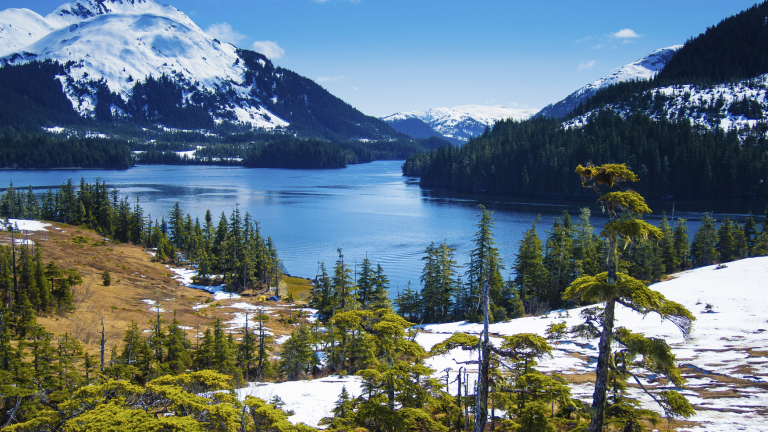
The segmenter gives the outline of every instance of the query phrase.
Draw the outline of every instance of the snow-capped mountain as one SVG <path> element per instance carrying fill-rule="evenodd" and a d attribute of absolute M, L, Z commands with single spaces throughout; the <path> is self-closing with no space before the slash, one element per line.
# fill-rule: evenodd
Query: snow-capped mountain
<path fill-rule="evenodd" d="M 738 130 L 742 137 L 762 122 L 764 126 L 768 105 L 768 73 L 756 78 L 733 83 L 705 86 L 683 85 L 660 87 L 636 96 L 637 104 L 630 100 L 617 104 L 608 104 L 601 108 L 614 110 L 624 117 L 638 112 L 642 112 L 657 120 L 664 118 L 674 120 L 678 118 L 687 118 L 692 124 L 708 129 L 720 128 L 724 130 Z M 565 122 L 564 127 L 580 127 L 586 123 L 594 112 L 592 111 Z"/>
<path fill-rule="evenodd" d="M 88 117 L 135 117 L 139 114 L 164 124 L 162 112 L 153 118 L 142 98 L 148 95 L 135 91 L 150 77 L 156 80 L 167 77 L 158 84 L 178 96 L 173 109 L 195 106 L 206 111 L 215 123 L 233 122 L 266 129 L 287 127 L 296 121 L 302 131 L 322 131 L 321 135 L 376 139 L 398 133 L 376 118 L 368 117 L 334 97 L 313 82 L 290 71 L 275 66 L 264 56 L 221 42 L 207 34 L 181 11 L 153 0 L 77 0 L 61 6 L 45 17 L 25 9 L 10 9 L 0 12 L 0 67 L 22 65 L 34 61 L 55 61 L 65 66 L 65 73 L 56 76 L 78 114 Z M 320 105 L 327 109 L 329 104 L 339 112 L 323 112 Z M 340 122 L 330 116 L 345 117 Z"/>
<path fill-rule="evenodd" d="M 683 45 L 675 45 L 670 47 L 659 49 L 636 61 L 616 69 L 612 74 L 597 80 L 579 89 L 560 101 L 549 105 L 542 109 L 537 115 L 557 118 L 565 116 L 599 90 L 610 85 L 631 80 L 649 80 L 662 70 L 667 63 Z"/>
<path fill-rule="evenodd" d="M 408 119 L 419 119 L 428 125 L 439 134 L 449 139 L 461 142 L 466 142 L 471 138 L 482 134 L 487 127 L 492 127 L 497 121 L 511 118 L 517 120 L 524 120 L 536 114 L 539 109 L 515 109 L 498 106 L 465 105 L 452 108 L 435 108 L 425 111 L 402 112 L 381 118 L 391 124 L 397 129 L 397 124 Z"/>

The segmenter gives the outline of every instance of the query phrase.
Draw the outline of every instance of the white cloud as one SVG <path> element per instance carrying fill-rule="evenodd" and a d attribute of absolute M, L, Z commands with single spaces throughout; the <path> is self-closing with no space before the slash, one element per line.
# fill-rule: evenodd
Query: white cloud
<path fill-rule="evenodd" d="M 246 36 L 237 32 L 232 28 L 230 24 L 225 22 L 221 23 L 216 23 L 212 25 L 205 30 L 207 34 L 221 41 L 226 42 L 233 44 L 236 44 L 246 38 Z"/>
<path fill-rule="evenodd" d="M 590 40 L 594 37 L 590 36 L 586 36 L 586 37 L 576 40 L 575 43 L 579 43 Z"/>
<path fill-rule="evenodd" d="M 638 38 L 644 35 L 641 35 L 637 34 L 634 30 L 627 28 L 626 29 L 622 29 L 617 32 L 611 34 L 612 38 L 627 39 Z"/>
<path fill-rule="evenodd" d="M 595 60 L 588 60 L 590 61 L 583 62 L 578 65 L 578 71 L 590 69 L 595 66 L 596 62 Z"/>
<path fill-rule="evenodd" d="M 354 91 L 358 91 L 358 88 L 355 86 L 353 86 L 352 89 Z"/>
<path fill-rule="evenodd" d="M 282 57 L 285 53 L 284 49 L 279 46 L 276 42 L 270 41 L 255 41 L 252 45 L 252 49 L 263 54 L 267 57 L 271 59 L 278 59 Z"/>
<path fill-rule="evenodd" d="M 315 80 L 318 82 L 323 82 L 338 81 L 343 80 L 346 78 L 342 75 L 334 77 L 319 77 Z"/>
<path fill-rule="evenodd" d="M 600 49 L 605 47 L 606 46 L 602 44 L 598 44 L 593 46 L 590 48 L 594 50 Z"/>

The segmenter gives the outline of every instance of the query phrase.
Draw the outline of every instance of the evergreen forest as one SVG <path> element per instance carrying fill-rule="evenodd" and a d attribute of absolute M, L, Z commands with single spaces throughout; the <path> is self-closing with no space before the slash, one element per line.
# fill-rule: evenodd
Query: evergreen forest
<path fill-rule="evenodd" d="M 584 161 L 626 162 L 643 180 L 635 186 L 639 193 L 652 198 L 700 199 L 704 198 L 725 199 L 768 196 L 767 183 L 763 179 L 768 178 L 768 138 L 756 130 L 742 141 L 736 131 L 709 130 L 693 126 L 686 120 L 654 120 L 643 114 L 632 114 L 625 118 L 609 109 L 592 114 L 582 127 L 563 128 L 558 120 L 537 118 L 521 122 L 510 120 L 498 122 L 494 128 L 460 148 L 445 146 L 431 152 L 411 155 L 403 164 L 403 174 L 410 176 L 419 176 L 422 186 L 510 196 L 584 198 L 590 196 L 579 185 L 578 178 L 570 168 Z"/>

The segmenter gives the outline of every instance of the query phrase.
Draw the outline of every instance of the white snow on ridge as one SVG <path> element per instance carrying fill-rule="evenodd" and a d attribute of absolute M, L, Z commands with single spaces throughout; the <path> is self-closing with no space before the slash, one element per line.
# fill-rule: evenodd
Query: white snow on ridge
<path fill-rule="evenodd" d="M 13 8 L 0 11 L 0 55 L 4 55 L 17 49 L 28 45 L 36 41 L 54 29 L 54 28 L 46 19 L 34 12 L 28 9 L 20 9 Z"/>
<path fill-rule="evenodd" d="M 636 61 L 616 69 L 612 74 L 597 80 L 578 90 L 576 93 L 583 93 L 592 90 L 592 91 L 600 89 L 616 83 L 633 80 L 649 80 L 662 70 L 667 63 L 682 45 L 675 45 L 668 47 L 659 49 Z"/>
<path fill-rule="evenodd" d="M 396 113 L 381 119 L 385 121 L 394 121 L 415 118 L 422 120 L 437 132 L 445 136 L 465 141 L 474 136 L 481 135 L 486 126 L 491 127 L 498 121 L 511 118 L 515 120 L 524 120 L 531 117 L 537 113 L 539 109 L 516 109 L 499 106 L 464 105 L 451 108 L 435 108 L 425 111 L 417 111 Z"/>
<path fill-rule="evenodd" d="M 249 94 L 250 88 L 244 85 L 244 67 L 233 45 L 220 42 L 204 32 L 178 9 L 150 0 L 78 0 L 62 6 L 44 18 L 27 9 L 10 9 L 0 12 L 0 65 L 25 63 L 34 60 L 55 60 L 63 64 L 72 61 L 76 63 L 65 76 L 59 77 L 67 95 L 80 115 L 93 116 L 95 108 L 93 97 L 75 88 L 78 84 L 88 87 L 90 81 L 105 80 L 109 89 L 127 100 L 130 96 L 136 81 L 144 81 L 149 75 L 158 78 L 164 74 L 190 86 L 195 85 L 206 92 L 217 93 L 233 90 L 241 102 L 231 100 L 227 109 L 238 121 L 265 129 L 289 125 L 252 99 Z M 113 115 L 126 115 L 113 106 Z"/>
<path fill-rule="evenodd" d="M 108 0 L 104 1 L 90 0 L 76 0 L 60 6 L 45 17 L 46 21 L 57 28 L 59 28 L 86 20 L 96 16 L 108 14 L 132 14 L 136 15 L 147 14 L 169 17 L 190 27 L 197 27 L 188 16 L 179 10 L 171 6 L 160 3 L 154 0 Z"/>
<path fill-rule="evenodd" d="M 683 45 L 674 45 L 669 47 L 658 49 L 636 61 L 616 69 L 612 74 L 597 80 L 575 91 L 562 100 L 547 106 L 541 110 L 541 115 L 552 117 L 563 117 L 599 90 L 610 85 L 631 80 L 649 80 L 662 70 L 667 63 Z"/>
<path fill-rule="evenodd" d="M 732 128 L 741 129 L 748 127 L 753 128 L 760 122 L 766 121 L 748 118 L 742 115 L 735 115 L 730 112 L 731 105 L 736 101 L 747 100 L 753 101 L 760 105 L 764 115 L 768 115 L 768 74 L 734 83 L 700 87 L 692 85 L 683 85 L 663 87 L 650 90 L 651 93 L 658 93 L 668 98 L 659 112 L 645 111 L 648 115 L 657 120 L 663 117 L 674 120 L 682 114 L 694 125 L 700 125 L 707 129 L 711 129 L 719 127 L 726 131 Z M 562 125 L 567 128 L 580 127 L 587 123 L 595 111 L 591 111 L 581 116 L 573 118 Z M 613 109 L 625 118 L 637 110 L 630 110 L 622 106 L 608 105 L 604 108 Z M 711 107 L 717 105 L 718 101 L 722 103 L 715 118 L 708 113 Z"/>

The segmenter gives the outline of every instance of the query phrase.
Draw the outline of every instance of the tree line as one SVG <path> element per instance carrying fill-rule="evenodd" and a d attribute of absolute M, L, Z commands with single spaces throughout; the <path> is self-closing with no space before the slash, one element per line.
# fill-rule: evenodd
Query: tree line
<path fill-rule="evenodd" d="M 609 109 L 592 114 L 584 126 L 563 128 L 559 120 L 536 118 L 521 122 L 506 120 L 498 123 L 490 130 L 460 148 L 445 146 L 431 152 L 411 155 L 401 167 L 405 176 L 420 176 L 421 186 L 453 189 L 467 192 L 522 196 L 583 198 L 587 196 L 578 186 L 577 178 L 569 167 L 586 160 L 625 161 L 644 181 L 637 185 L 638 192 L 655 199 L 675 197 L 685 199 L 702 198 L 729 199 L 743 197 L 768 196 L 768 183 L 762 181 L 768 174 L 768 139 L 761 133 L 750 136 L 742 143 L 736 131 L 708 130 L 692 126 L 686 119 L 674 121 L 663 119 L 656 121 L 641 113 L 628 115 L 626 119 Z"/>
<path fill-rule="evenodd" d="M 135 202 L 131 202 L 128 196 L 121 196 L 116 189 L 109 190 L 105 182 L 86 183 L 82 178 L 77 188 L 70 179 L 54 192 L 50 190 L 38 195 L 29 186 L 25 192 L 18 191 L 11 185 L 0 198 L 0 217 L 13 218 L 40 219 L 78 225 L 93 229 L 105 236 L 121 242 L 129 242 L 156 250 L 155 260 L 162 262 L 194 261 L 198 263 L 198 278 L 200 283 L 208 284 L 216 282 L 227 283 L 229 289 L 239 291 L 246 288 L 273 283 L 280 275 L 280 264 L 275 246 L 270 237 L 264 238 L 261 234 L 259 225 L 248 212 L 244 216 L 236 207 L 228 217 L 223 211 L 216 222 L 208 209 L 202 221 L 183 213 L 177 202 L 169 213 L 158 219 L 144 213 L 137 197 Z"/>

